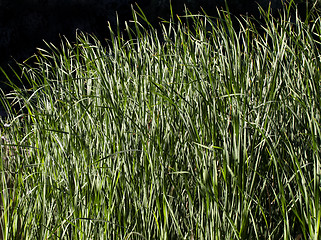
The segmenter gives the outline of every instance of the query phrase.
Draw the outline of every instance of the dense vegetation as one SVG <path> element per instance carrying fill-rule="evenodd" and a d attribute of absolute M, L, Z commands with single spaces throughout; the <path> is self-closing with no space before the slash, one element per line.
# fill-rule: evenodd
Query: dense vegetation
<path fill-rule="evenodd" d="M 320 41 L 321 19 L 313 16 L 313 21 L 301 21 L 299 17 L 284 11 L 277 20 L 267 13 L 262 15 L 263 26 L 258 30 L 250 19 L 243 19 L 236 31 L 227 12 L 220 12 L 220 18 L 213 19 L 205 15 L 190 15 L 164 22 L 159 33 L 151 26 L 143 28 L 140 22 L 136 21 L 133 29 L 128 29 L 129 40 L 125 40 L 119 32 L 114 33 L 107 49 L 94 37 L 80 34 L 73 45 L 65 39 L 59 49 L 49 44 L 50 51 L 40 50 L 36 57 L 37 67 L 22 66 L 23 76 L 16 75 L 29 81 L 30 89 L 12 86 L 12 92 L 1 98 L 9 113 L 9 118 L 1 120 L 1 233 L 3 239 L 293 239 L 300 236 L 304 239 L 320 239 L 321 201 L 320 115 L 321 105 Z M 15 113 L 9 102 L 17 104 L 23 111 Z"/>

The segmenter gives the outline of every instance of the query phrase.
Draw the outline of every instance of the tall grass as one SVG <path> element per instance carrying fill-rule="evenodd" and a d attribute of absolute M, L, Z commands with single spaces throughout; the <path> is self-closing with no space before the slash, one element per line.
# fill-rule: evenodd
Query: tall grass
<path fill-rule="evenodd" d="M 320 239 L 321 201 L 320 175 L 321 171 L 320 148 L 320 62 L 319 48 L 321 19 L 315 17 L 313 25 L 308 25 L 297 17 L 290 19 L 286 12 L 278 20 L 267 14 L 263 17 L 265 22 L 263 34 L 259 34 L 254 23 L 244 18 L 239 31 L 235 31 L 228 12 L 220 12 L 220 18 L 212 19 L 205 15 L 187 15 L 187 25 L 183 17 L 164 22 L 158 32 L 151 27 L 143 28 L 140 22 L 134 21 L 133 29 L 127 28 L 129 39 L 125 40 L 120 32 L 113 32 L 109 47 L 105 49 L 95 37 L 79 34 L 76 44 L 64 40 L 60 49 L 48 44 L 49 50 L 40 50 L 36 57 L 37 67 L 22 66 L 23 79 L 27 79 L 32 88 L 13 88 L 13 92 L 2 98 L 10 114 L 9 118 L 2 121 L 1 168 L 1 188 L 2 208 L 0 221 L 3 239 L 265 239 L 293 239 L 301 234 L 303 239 Z M 25 110 L 17 115 L 10 111 L 9 99 Z"/>

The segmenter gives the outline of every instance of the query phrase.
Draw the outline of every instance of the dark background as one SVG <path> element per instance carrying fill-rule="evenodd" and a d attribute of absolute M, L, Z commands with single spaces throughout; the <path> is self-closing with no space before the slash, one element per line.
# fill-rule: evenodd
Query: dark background
<path fill-rule="evenodd" d="M 131 19 L 132 14 L 131 10 L 131 6 L 137 2 L 153 25 L 157 27 L 159 18 L 169 19 L 169 0 L 65 0 L 0 0 L 0 65 L 13 79 L 15 74 L 10 74 L 9 64 L 18 71 L 15 61 L 20 62 L 24 61 L 35 53 L 37 47 L 45 48 L 44 40 L 58 46 L 61 40 L 60 36 L 66 36 L 71 42 L 75 40 L 75 34 L 77 29 L 96 35 L 100 40 L 109 39 L 107 21 L 115 29 L 117 25 L 116 16 L 117 11 L 121 28 L 124 27 L 124 21 Z M 183 14 L 184 10 L 184 3 L 193 12 L 199 11 L 201 6 L 209 15 L 215 15 L 217 11 L 216 8 L 225 8 L 225 0 L 172 0 L 172 6 L 175 14 Z M 228 0 L 229 10 L 236 15 L 243 14 L 254 15 L 258 16 L 258 10 L 256 1 L 243 0 Z M 282 7 L 281 0 L 271 0 L 271 5 L 274 10 Z M 7 80 L 0 71 L 0 87 L 7 92 L 7 88 L 4 84 Z M 268 0 L 257 1 L 266 9 L 269 3 Z"/>

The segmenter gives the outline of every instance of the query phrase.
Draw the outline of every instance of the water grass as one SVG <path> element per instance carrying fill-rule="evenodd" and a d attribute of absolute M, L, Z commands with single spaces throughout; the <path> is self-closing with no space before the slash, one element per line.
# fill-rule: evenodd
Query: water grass
<path fill-rule="evenodd" d="M 22 65 L 22 75 L 17 76 L 29 81 L 30 89 L 13 87 L 13 91 L 2 98 L 10 115 L 1 124 L 1 198 L 2 206 L 0 223 L 2 239 L 293 239 L 300 235 L 304 239 L 320 239 L 321 201 L 320 175 L 321 171 L 320 148 L 320 55 L 319 50 L 321 21 L 318 16 L 310 26 L 296 15 L 291 18 L 286 12 L 277 19 L 266 13 L 262 19 L 265 23 L 260 34 L 250 19 L 243 19 L 238 31 L 234 30 L 230 15 L 226 12 L 220 12 L 220 18 L 213 19 L 208 16 L 191 14 L 162 23 L 160 32 L 137 21 L 126 30 L 129 39 L 123 37 L 121 32 L 111 32 L 112 37 L 107 49 L 94 37 L 79 33 L 76 44 L 64 39 L 60 48 L 48 44 L 48 50 L 40 49 L 35 58 L 37 66 Z M 14 114 L 9 101 L 16 103 L 23 111 Z M 144 19 L 143 13 L 134 13 Z"/>

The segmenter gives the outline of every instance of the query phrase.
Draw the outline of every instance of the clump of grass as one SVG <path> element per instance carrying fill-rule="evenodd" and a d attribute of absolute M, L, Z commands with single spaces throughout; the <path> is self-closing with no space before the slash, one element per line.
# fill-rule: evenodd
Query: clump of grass
<path fill-rule="evenodd" d="M 277 20 L 266 13 L 264 33 L 260 35 L 250 20 L 244 18 L 239 31 L 235 31 L 228 13 L 220 12 L 220 18 L 212 19 L 205 15 L 187 15 L 189 25 L 184 24 L 183 18 L 176 18 L 162 24 L 160 33 L 151 27 L 142 29 L 140 22 L 134 21 L 134 29 L 127 28 L 128 40 L 124 40 L 120 32 L 114 33 L 107 49 L 94 37 L 80 34 L 75 45 L 63 40 L 61 50 L 49 44 L 50 50 L 41 50 L 36 58 L 38 67 L 23 66 L 23 78 L 29 80 L 32 89 L 17 89 L 2 99 L 6 105 L 11 96 L 25 111 L 18 115 L 11 114 L 2 124 L 1 133 L 3 140 L 1 147 L 2 210 L 0 223 L 3 239 L 23 238 L 34 239 L 282 239 L 292 239 L 301 233 L 304 239 L 319 239 L 321 213 L 320 188 L 320 56 L 318 48 L 321 25 L 320 17 L 308 26 L 298 18 L 290 20 L 286 13 Z"/>

